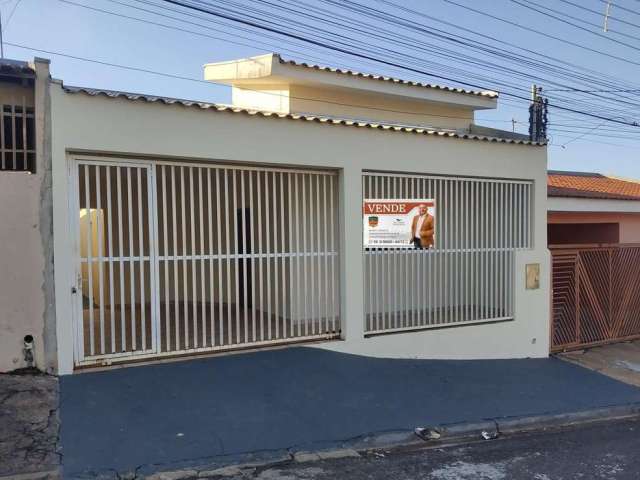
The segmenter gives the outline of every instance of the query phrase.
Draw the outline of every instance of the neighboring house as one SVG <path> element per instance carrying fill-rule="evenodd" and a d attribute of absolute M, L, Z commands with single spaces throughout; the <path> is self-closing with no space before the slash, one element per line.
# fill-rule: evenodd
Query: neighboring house
<path fill-rule="evenodd" d="M 57 362 L 56 353 L 54 296 L 50 145 L 48 141 L 50 126 L 48 97 L 49 89 L 49 60 L 37 59 L 32 63 L 1 59 L 0 64 L 0 271 L 0 372 L 28 366 L 30 357 L 41 370 L 55 371 Z"/>
<path fill-rule="evenodd" d="M 55 302 L 48 302 L 49 290 L 20 285 L 29 295 L 31 306 L 7 294 L 3 308 L 16 314 L 0 317 L 3 342 L 20 351 L 24 331 L 15 325 L 31 325 L 36 347 L 56 352 L 54 370 L 62 375 L 87 367 L 282 345 L 306 343 L 319 348 L 379 357 L 461 359 L 547 356 L 549 349 L 549 256 L 546 243 L 546 147 L 521 135 L 474 125 L 475 111 L 497 108 L 498 93 L 437 86 L 290 62 L 271 54 L 243 60 L 205 65 L 205 79 L 231 85 L 233 105 L 221 105 L 138 94 L 67 86 L 36 69 L 36 84 L 44 84 L 51 103 L 36 103 L 36 117 L 51 118 L 36 149 L 48 163 L 31 175 L 43 183 L 41 190 L 24 193 L 32 203 L 52 193 L 52 211 L 44 201 L 35 230 L 40 236 L 39 259 L 54 245 Z M 435 247 L 428 250 L 363 248 L 363 199 L 430 199 L 435 206 Z M 50 273 L 41 260 L 34 266 L 23 262 L 31 253 L 12 250 L 10 259 L 1 258 L 15 270 L 27 269 L 43 285 Z M 0 354 L 0 370 L 15 365 L 3 349 Z M 18 217 L 23 205 L 16 201 L 9 212 Z M 42 368 L 50 365 L 38 354 L 35 363 Z M 53 326 L 57 337 L 45 335 Z M 45 313 L 54 304 L 55 316 Z"/>
<path fill-rule="evenodd" d="M 549 245 L 564 244 L 627 243 L 640 243 L 640 182 L 595 173 L 577 172 L 549 171 L 548 176 L 548 239 Z"/>
<path fill-rule="evenodd" d="M 552 256 L 552 325 L 551 351 L 567 350 L 640 337 L 640 182 L 593 173 L 548 171 L 548 240 Z"/>

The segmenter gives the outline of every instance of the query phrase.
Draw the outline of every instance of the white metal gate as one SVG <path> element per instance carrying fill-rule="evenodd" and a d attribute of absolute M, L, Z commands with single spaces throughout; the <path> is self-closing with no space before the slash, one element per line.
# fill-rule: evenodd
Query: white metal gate
<path fill-rule="evenodd" d="M 338 337 L 340 333 L 338 274 L 338 230 L 334 227 L 337 207 L 337 177 L 336 172 L 141 161 L 78 160 L 71 165 L 71 210 L 74 221 L 77 282 L 75 298 L 76 364 L 83 364 L 192 353 Z"/>
<path fill-rule="evenodd" d="M 363 198 L 376 199 L 435 199 L 435 245 L 428 249 L 367 248 L 364 253 L 365 287 L 365 333 L 370 335 L 427 328 L 434 328 L 490 321 L 513 319 L 514 254 L 516 250 L 530 248 L 532 240 L 532 182 L 524 181 L 379 173 L 371 172 L 363 175 Z"/>

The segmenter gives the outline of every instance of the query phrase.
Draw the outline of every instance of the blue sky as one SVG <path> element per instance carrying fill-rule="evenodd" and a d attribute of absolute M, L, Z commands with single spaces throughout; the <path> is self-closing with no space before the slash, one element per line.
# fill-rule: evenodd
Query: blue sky
<path fill-rule="evenodd" d="M 269 38 L 264 35 L 241 32 L 231 24 L 210 26 L 219 30 L 213 31 L 132 9 L 131 5 L 152 8 L 134 0 L 71 0 L 76 3 L 200 32 L 211 37 L 196 35 L 109 15 L 55 0 L 0 0 L 4 29 L 4 42 L 193 78 L 202 78 L 202 64 L 276 51 L 290 58 L 405 78 L 448 84 L 452 83 L 333 53 L 322 49 Z M 398 4 L 475 31 L 615 77 L 632 85 L 640 72 L 640 67 L 612 58 L 640 59 L 639 51 L 583 31 L 522 7 L 509 0 L 455 0 L 460 3 L 610 54 L 605 56 L 538 35 L 439 0 L 393 0 Z M 549 148 L 549 167 L 553 169 L 591 171 L 640 179 L 640 131 L 569 113 L 551 110 L 551 122 L 564 123 L 563 132 L 552 132 L 552 144 Z M 53 75 L 68 84 L 219 102 L 230 102 L 230 92 L 227 87 L 180 80 L 89 63 L 40 52 L 5 45 L 5 57 L 28 60 L 36 56 L 51 58 Z M 616 32 L 599 33 L 640 48 L 640 2 L 636 0 L 619 0 L 614 3 L 610 28 Z M 497 112 L 479 112 L 478 123 L 511 130 L 511 119 L 516 118 L 518 131 L 526 131 L 528 115 L 525 102 L 512 100 L 503 95 Z M 602 24 L 604 18 L 555 0 L 535 0 L 538 5 L 558 10 L 595 24 Z M 604 12 L 603 0 L 573 0 L 584 7 Z M 395 11 L 397 15 L 427 25 L 455 31 L 441 24 Z M 509 81 L 526 92 L 531 82 L 523 78 Z M 640 109 L 626 112 L 626 118 L 640 119 Z M 377 0 L 356 0 L 361 3 L 382 8 Z M 421 58 L 436 60 L 431 50 L 423 50 Z M 627 93 L 626 100 L 633 101 L 640 93 Z M 387 47 L 394 43 L 381 41 L 376 46 Z M 472 65 L 465 65 L 465 70 L 480 72 Z M 502 90 L 489 82 L 484 82 L 485 87 Z"/>

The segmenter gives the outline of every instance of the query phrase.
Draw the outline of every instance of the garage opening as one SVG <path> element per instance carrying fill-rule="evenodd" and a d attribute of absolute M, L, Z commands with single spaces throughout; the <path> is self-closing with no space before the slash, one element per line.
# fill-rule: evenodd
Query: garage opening
<path fill-rule="evenodd" d="M 336 172 L 160 162 L 111 162 L 79 160 L 74 163 L 72 203 L 74 210 L 78 281 L 76 304 L 76 363 L 80 365 L 141 357 L 185 354 L 340 337 L 338 269 L 337 180 Z"/>

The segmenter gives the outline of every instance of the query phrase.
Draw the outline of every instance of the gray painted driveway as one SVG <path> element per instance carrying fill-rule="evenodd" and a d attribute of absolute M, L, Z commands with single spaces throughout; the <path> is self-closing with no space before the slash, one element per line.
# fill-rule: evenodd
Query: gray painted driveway
<path fill-rule="evenodd" d="M 312 348 L 289 348 L 61 377 L 60 386 L 64 477 L 72 478 L 82 473 L 109 470 L 126 471 L 142 466 L 155 465 L 164 468 L 219 456 L 288 448 L 305 449 L 328 447 L 368 433 L 412 429 L 416 426 L 548 413 L 560 413 L 640 401 L 640 390 L 578 366 L 554 359 L 450 361 L 377 359 L 330 352 Z"/>

